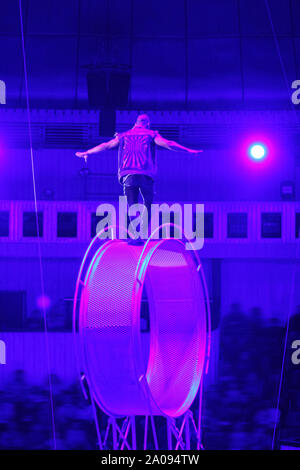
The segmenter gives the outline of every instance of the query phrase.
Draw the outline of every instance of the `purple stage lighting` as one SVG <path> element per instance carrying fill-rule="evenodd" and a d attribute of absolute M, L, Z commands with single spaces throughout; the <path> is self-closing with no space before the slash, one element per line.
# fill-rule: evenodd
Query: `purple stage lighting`
<path fill-rule="evenodd" d="M 51 302 L 50 303 L 50 298 L 46 295 L 42 295 L 37 298 L 37 305 L 40 310 L 45 310 L 49 309 Z"/>
<path fill-rule="evenodd" d="M 255 143 L 250 146 L 249 151 L 250 157 L 255 160 L 260 160 L 264 159 L 267 153 L 267 147 L 260 143 Z"/>

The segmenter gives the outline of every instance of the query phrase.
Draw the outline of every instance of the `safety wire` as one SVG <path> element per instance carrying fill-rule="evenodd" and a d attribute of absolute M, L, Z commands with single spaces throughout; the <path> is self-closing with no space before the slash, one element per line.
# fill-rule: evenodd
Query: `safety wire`
<path fill-rule="evenodd" d="M 280 378 L 279 382 L 277 399 L 275 421 L 272 439 L 272 450 L 274 450 L 276 443 L 277 431 L 279 422 L 280 406 L 281 397 L 284 375 L 288 342 L 290 322 L 290 319 L 292 315 L 293 301 L 295 290 L 297 263 L 299 255 L 299 247 L 300 243 L 298 243 L 296 251 L 294 268 L 292 272 L 290 296 L 286 326 L 286 329 L 284 343 L 283 356 L 282 360 Z M 265 0 L 265 4 L 269 21 L 271 26 L 273 38 L 275 43 L 276 50 L 278 55 L 285 83 L 288 93 L 289 101 L 293 110 L 295 115 L 296 123 L 299 124 L 298 116 L 290 100 L 290 86 L 284 64 L 282 56 L 280 49 L 279 41 L 276 33 L 268 0 Z"/>
<path fill-rule="evenodd" d="M 39 266 L 41 289 L 42 299 L 45 299 L 44 277 L 42 259 L 40 237 L 38 218 L 38 210 L 36 190 L 35 168 L 34 161 L 32 139 L 32 132 L 31 119 L 30 106 L 28 82 L 27 67 L 25 48 L 24 27 L 22 9 L 22 0 L 19 0 L 20 25 L 21 31 L 22 48 L 23 56 L 24 78 L 26 98 L 27 117 L 30 151 L 32 177 L 34 201 L 37 242 L 39 262 Z M 49 395 L 51 412 L 52 434 L 54 451 L 57 447 L 56 442 L 56 434 L 54 413 L 53 396 L 50 361 L 49 343 L 47 323 L 46 310 L 43 301 L 41 310 L 43 314 L 44 331 L 46 355 L 48 374 Z"/>

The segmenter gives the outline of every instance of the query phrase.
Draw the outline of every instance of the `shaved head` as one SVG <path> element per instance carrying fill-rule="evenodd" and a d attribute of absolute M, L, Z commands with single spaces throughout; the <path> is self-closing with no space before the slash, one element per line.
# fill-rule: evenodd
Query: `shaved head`
<path fill-rule="evenodd" d="M 150 128 L 150 119 L 148 115 L 144 113 L 140 114 L 139 114 L 136 121 L 136 125 L 141 126 L 146 128 Z"/>

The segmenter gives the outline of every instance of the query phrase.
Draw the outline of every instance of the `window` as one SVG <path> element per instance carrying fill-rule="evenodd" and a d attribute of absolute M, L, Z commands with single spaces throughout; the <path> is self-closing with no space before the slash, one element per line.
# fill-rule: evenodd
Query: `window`
<path fill-rule="evenodd" d="M 96 233 L 97 225 L 103 218 L 107 217 L 108 213 L 106 212 L 105 211 L 104 215 L 99 216 L 94 213 L 91 214 L 91 236 L 92 238 L 95 237 Z"/>
<path fill-rule="evenodd" d="M 7 211 L 0 211 L 0 237 L 8 237 L 9 235 L 9 212 Z"/>
<path fill-rule="evenodd" d="M 58 212 L 57 215 L 57 237 L 62 238 L 76 238 L 77 236 L 77 213 L 75 212 Z"/>
<path fill-rule="evenodd" d="M 281 228 L 281 213 L 277 213 L 273 212 L 274 213 L 262 213 L 261 216 L 261 237 L 264 238 L 281 238 L 282 229 Z"/>
<path fill-rule="evenodd" d="M 204 238 L 213 238 L 214 234 L 214 214 L 212 213 L 204 213 Z"/>
<path fill-rule="evenodd" d="M 34 212 L 24 212 L 23 215 L 23 237 L 37 237 L 39 232 L 39 237 L 43 237 L 43 213 L 38 211 L 37 215 L 37 219 L 36 217 L 36 213 Z M 38 223 L 38 234 L 37 231 L 37 221 Z"/>
<path fill-rule="evenodd" d="M 295 228 L 295 238 L 300 238 L 300 213 L 296 213 Z"/>
<path fill-rule="evenodd" d="M 230 238 L 247 238 L 248 230 L 248 224 L 247 213 L 228 213 L 227 218 L 227 237 Z"/>

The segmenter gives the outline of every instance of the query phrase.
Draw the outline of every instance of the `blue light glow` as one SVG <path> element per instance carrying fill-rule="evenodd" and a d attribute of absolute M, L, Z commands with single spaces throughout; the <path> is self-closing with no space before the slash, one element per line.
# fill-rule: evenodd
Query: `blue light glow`
<path fill-rule="evenodd" d="M 267 148 L 263 145 L 259 143 L 255 143 L 257 144 L 252 144 L 249 149 L 249 153 L 252 159 L 259 160 L 264 159 L 267 153 Z"/>

